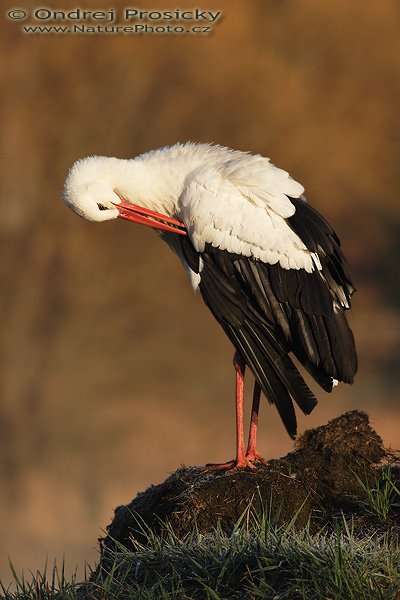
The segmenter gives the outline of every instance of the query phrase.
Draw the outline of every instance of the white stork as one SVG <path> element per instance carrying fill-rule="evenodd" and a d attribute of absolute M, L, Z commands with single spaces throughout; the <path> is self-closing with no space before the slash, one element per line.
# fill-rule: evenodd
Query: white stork
<path fill-rule="evenodd" d="M 297 428 L 293 400 L 308 415 L 318 402 L 289 356 L 294 355 L 325 391 L 330 392 L 339 381 L 351 383 L 358 367 L 353 335 L 345 317 L 354 289 L 348 267 L 337 236 L 324 218 L 305 201 L 302 186 L 264 157 L 213 145 L 188 142 L 148 152 L 130 160 L 98 156 L 85 158 L 73 164 L 66 179 L 63 196 L 66 203 L 77 214 L 89 220 L 101 222 L 119 217 L 154 228 L 180 258 L 188 274 L 194 290 L 199 289 L 205 302 L 235 347 L 234 365 L 236 373 L 236 459 L 215 467 L 228 468 L 253 467 L 256 460 L 262 460 L 256 449 L 256 439 L 260 392 L 276 407 L 290 436 L 295 437 Z M 243 403 L 244 375 L 246 364 L 254 374 L 255 382 L 248 446 L 245 451 L 243 429 Z"/>

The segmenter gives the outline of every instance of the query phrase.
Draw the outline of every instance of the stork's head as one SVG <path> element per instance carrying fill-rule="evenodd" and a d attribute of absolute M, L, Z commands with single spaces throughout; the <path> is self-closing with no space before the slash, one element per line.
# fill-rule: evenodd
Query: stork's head
<path fill-rule="evenodd" d="M 157 196 L 151 195 L 151 183 L 148 176 L 141 163 L 109 157 L 92 156 L 78 161 L 71 168 L 66 179 L 63 192 L 63 198 L 66 204 L 76 213 L 80 216 L 91 221 L 102 222 L 120 217 L 129 221 L 149 226 L 155 229 L 186 235 L 186 229 L 184 224 L 170 215 L 153 210 L 148 207 L 158 207 Z M 143 205 L 135 204 L 142 199 Z"/>
<path fill-rule="evenodd" d="M 82 159 L 74 163 L 69 172 L 64 185 L 63 196 L 64 201 L 75 213 L 84 218 L 93 221 L 101 222 L 117 218 L 119 214 L 117 206 L 121 201 L 113 181 L 115 166 L 117 159 L 93 156 Z"/>

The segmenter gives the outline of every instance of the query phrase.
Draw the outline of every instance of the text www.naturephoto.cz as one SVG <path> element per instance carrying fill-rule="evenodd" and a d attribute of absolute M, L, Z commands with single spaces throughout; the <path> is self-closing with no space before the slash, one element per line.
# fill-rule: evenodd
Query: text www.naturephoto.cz
<path fill-rule="evenodd" d="M 133 26 L 111 25 L 97 25 L 75 24 L 73 26 L 49 25 L 27 25 L 22 27 L 23 32 L 29 34 L 99 34 L 148 34 L 208 34 L 212 32 L 212 27 L 208 25 L 199 25 L 188 27 L 165 25 L 159 25 L 155 26 L 144 24 L 137 24 Z"/>

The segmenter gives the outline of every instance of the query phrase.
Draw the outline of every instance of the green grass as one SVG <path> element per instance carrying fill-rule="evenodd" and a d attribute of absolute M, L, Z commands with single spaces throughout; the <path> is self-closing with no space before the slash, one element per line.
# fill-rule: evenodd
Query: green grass
<path fill-rule="evenodd" d="M 0 581 L 0 588 L 1 598 L 9 600 L 14 599 L 25 600 L 75 600 L 78 598 L 77 593 L 79 586 L 76 582 L 76 578 L 74 574 L 70 580 L 66 580 L 63 563 L 60 569 L 55 563 L 49 573 L 47 562 L 42 572 L 39 572 L 35 574 L 31 572 L 28 578 L 17 573 L 10 561 L 10 567 L 13 575 L 14 581 L 13 585 L 7 590 Z"/>
<path fill-rule="evenodd" d="M 367 514 L 377 518 L 380 522 L 386 522 L 393 509 L 400 507 L 400 490 L 393 478 L 390 466 L 382 470 L 380 477 L 376 479 L 373 485 L 366 480 L 363 480 L 356 475 L 357 480 L 365 494 L 364 508 Z"/>
<path fill-rule="evenodd" d="M 122 547 L 106 556 L 110 569 L 109 575 L 92 574 L 92 582 L 83 588 L 75 581 L 66 581 L 64 574 L 55 569 L 48 575 L 33 576 L 29 582 L 16 576 L 15 589 L 11 591 L 3 590 L 3 597 L 7 600 L 37 599 L 44 600 L 74 600 L 90 598 L 125 600 L 136 598 L 145 600 L 190 599 L 219 600 L 256 600 L 260 598 L 271 600 L 361 600 L 373 599 L 394 600 L 400 588 L 400 547 L 398 542 L 382 534 L 355 535 L 351 527 L 344 518 L 338 522 L 333 533 L 322 532 L 312 535 L 307 528 L 297 532 L 292 525 L 283 527 L 270 522 L 263 516 L 256 515 L 249 509 L 237 524 L 232 534 L 228 536 L 218 527 L 212 534 L 203 535 L 195 530 L 188 538 L 180 541 L 167 526 L 161 537 L 147 531 L 147 545 L 139 545 L 135 553 Z"/>
<path fill-rule="evenodd" d="M 0 583 L 0 596 L 6 600 L 80 600 L 86 599 L 117 600 L 256 600 L 262 598 L 272 600 L 400 600 L 400 540 L 394 533 L 394 513 L 400 506 L 400 493 L 389 466 L 373 484 L 356 477 L 360 485 L 360 505 L 363 515 L 356 528 L 343 516 L 336 520 L 334 531 L 323 530 L 313 535 L 308 528 L 296 530 L 296 516 L 287 525 L 281 525 L 269 514 L 256 514 L 250 505 L 237 523 L 232 533 L 228 535 L 219 527 L 209 534 L 201 534 L 194 524 L 192 533 L 184 539 L 179 539 L 167 524 L 158 536 L 138 519 L 139 527 L 146 540 L 144 544 L 137 544 L 135 553 L 116 543 L 117 550 L 105 550 L 102 563 L 107 565 L 107 573 L 99 570 L 88 574 L 89 582 L 77 582 L 76 576 L 67 581 L 63 567 L 44 568 L 42 573 L 32 574 L 27 578 L 18 575 L 11 565 L 15 584 L 6 590 Z"/>

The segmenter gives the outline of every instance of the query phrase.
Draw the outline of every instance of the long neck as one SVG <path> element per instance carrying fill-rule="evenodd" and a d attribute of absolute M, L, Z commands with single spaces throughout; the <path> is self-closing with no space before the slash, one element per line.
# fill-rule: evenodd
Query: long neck
<path fill-rule="evenodd" d="M 166 148 L 144 154 L 130 160 L 114 159 L 119 162 L 115 165 L 118 172 L 117 182 L 118 180 L 117 192 L 125 199 L 133 203 L 156 211 L 169 216 L 174 216 L 178 198 L 182 191 L 186 177 L 194 169 L 203 161 L 205 148 L 197 147 L 199 151 L 191 151 L 185 146 L 178 145 L 170 148 Z"/>

